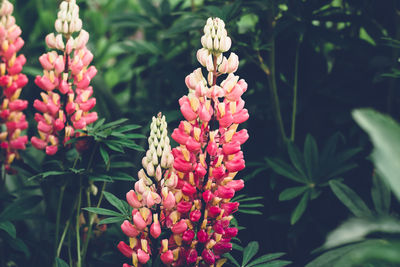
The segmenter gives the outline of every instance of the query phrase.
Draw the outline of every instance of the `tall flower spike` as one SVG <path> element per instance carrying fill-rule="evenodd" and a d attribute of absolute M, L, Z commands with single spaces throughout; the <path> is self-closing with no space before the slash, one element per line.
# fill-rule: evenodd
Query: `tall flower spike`
<path fill-rule="evenodd" d="M 13 171 L 10 166 L 14 159 L 19 157 L 18 150 L 23 150 L 28 140 L 27 136 L 22 133 L 28 126 L 25 116 L 22 111 L 26 109 L 28 101 L 19 99 L 22 89 L 26 85 L 28 81 L 27 77 L 21 72 L 26 60 L 23 54 L 17 56 L 17 52 L 22 48 L 24 42 L 20 36 L 21 32 L 20 27 L 15 24 L 15 19 L 12 15 L 13 11 L 13 6 L 8 0 L 4 0 L 0 5 L 0 85 L 2 89 L 0 112 L 1 133 L 0 134 L 0 144 L 4 158 L 4 165 L 7 172 Z"/>
<path fill-rule="evenodd" d="M 184 79 L 190 92 L 179 100 L 180 108 L 185 120 L 181 121 L 179 127 L 173 131 L 172 138 L 180 145 L 172 150 L 175 159 L 173 165 L 179 178 L 175 191 L 181 191 L 181 197 L 176 205 L 180 218 L 170 225 L 174 242 L 169 243 L 169 249 L 178 250 L 177 256 L 173 260 L 173 266 L 188 266 L 193 264 L 203 266 L 221 266 L 226 260 L 220 257 L 232 249 L 231 239 L 237 235 L 237 229 L 229 226 L 233 214 L 238 208 L 239 203 L 231 201 L 237 191 L 244 187 L 243 180 L 233 180 L 237 173 L 245 167 L 241 146 L 248 138 L 247 129 L 237 131 L 239 125 L 247 120 L 249 116 L 247 111 L 244 107 L 245 101 L 240 97 L 247 89 L 247 83 L 234 74 L 238 67 L 238 57 L 233 52 L 227 59 L 223 54 L 231 47 L 231 40 L 227 35 L 224 22 L 218 18 L 209 18 L 204 28 L 204 34 L 201 39 L 202 47 L 197 53 L 197 58 L 201 65 L 207 68 L 208 75 L 204 77 L 201 68 L 197 69 Z M 221 83 L 217 83 L 217 78 L 226 73 L 225 79 Z M 182 220 L 187 227 L 183 227 Z"/>
<path fill-rule="evenodd" d="M 49 48 L 54 50 L 39 57 L 39 60 L 43 68 L 43 76 L 36 76 L 35 83 L 45 91 L 41 93 L 42 100 L 36 99 L 34 102 L 34 106 L 39 112 L 35 114 L 35 119 L 38 123 L 38 127 L 39 137 L 32 137 L 31 141 L 34 147 L 38 149 L 44 149 L 48 155 L 52 155 L 56 153 L 60 143 L 65 144 L 72 136 L 81 136 L 82 134 L 75 131 L 78 129 L 86 129 L 86 126 L 96 121 L 98 117 L 96 112 L 90 112 L 96 104 L 96 99 L 92 97 L 93 89 L 90 85 L 91 79 L 96 75 L 97 71 L 95 67 L 90 65 L 93 55 L 86 47 L 89 37 L 89 33 L 82 29 L 82 22 L 79 16 L 79 8 L 74 0 L 65 0 L 60 5 L 57 19 L 55 22 L 55 27 L 57 34 L 52 33 L 46 36 L 46 43 Z M 61 50 L 60 54 L 55 50 Z"/>
<path fill-rule="evenodd" d="M 208 69 L 207 79 L 203 77 L 202 70 L 198 68 L 184 79 L 190 92 L 179 100 L 180 110 L 185 118 L 173 132 L 171 137 L 180 145 L 172 150 L 173 158 L 169 155 L 170 150 L 169 141 L 163 143 L 162 137 L 167 138 L 166 131 L 160 129 L 164 124 L 160 116 L 153 119 L 149 141 L 149 149 L 142 161 L 143 169 L 138 172 L 139 179 L 135 184 L 135 189 L 127 192 L 127 200 L 133 209 L 132 216 L 133 224 L 126 220 L 120 227 L 130 239 L 130 246 L 122 242 L 117 246 L 125 256 L 131 257 L 134 266 L 147 261 L 149 254 L 155 256 L 159 255 L 162 262 L 168 266 L 221 266 L 227 261 L 221 256 L 232 249 L 231 239 L 237 235 L 238 229 L 230 226 L 232 215 L 238 208 L 239 203 L 231 201 L 237 191 L 244 187 L 244 180 L 235 180 L 236 173 L 245 167 L 241 145 L 248 140 L 247 129 L 237 130 L 239 125 L 247 120 L 249 116 L 241 96 L 248 89 L 245 81 L 234 75 L 239 63 L 238 57 L 232 52 L 228 59 L 221 54 L 230 49 L 231 41 L 226 32 L 224 22 L 218 18 L 207 20 L 202 39 L 203 48 L 198 51 L 197 55 L 199 62 Z M 217 77 L 227 73 L 225 80 L 217 85 Z M 161 157 L 168 152 L 167 161 Z M 173 159 L 173 169 L 170 165 Z M 159 236 L 165 238 L 160 241 Z M 165 144 L 169 144 L 167 150 Z"/>
<path fill-rule="evenodd" d="M 150 127 L 150 135 L 148 139 L 148 149 L 145 156 L 142 160 L 142 168 L 138 173 L 138 180 L 134 186 L 134 190 L 130 190 L 126 195 L 127 202 L 133 208 L 132 215 L 132 221 L 125 220 L 121 226 L 121 230 L 129 237 L 129 246 L 122 241 L 118 246 L 119 250 L 126 256 L 132 259 L 132 264 L 136 267 L 147 262 L 152 254 L 159 253 L 151 249 L 158 243 L 156 241 L 161 234 L 163 221 L 165 221 L 165 215 L 170 213 L 164 209 L 172 210 L 176 203 L 173 191 L 177 183 L 178 179 L 172 169 L 173 161 L 173 157 L 171 151 L 170 141 L 167 132 L 167 124 L 164 116 L 160 112 L 157 117 L 153 117 Z M 164 254 L 166 258 L 170 259 L 170 254 Z M 127 251 L 127 246 L 131 249 Z"/>

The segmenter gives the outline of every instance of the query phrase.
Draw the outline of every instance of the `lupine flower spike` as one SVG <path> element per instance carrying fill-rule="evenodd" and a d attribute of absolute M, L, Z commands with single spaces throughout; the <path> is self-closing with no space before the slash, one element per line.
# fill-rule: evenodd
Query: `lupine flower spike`
<path fill-rule="evenodd" d="M 129 237 L 129 245 L 122 241 L 118 244 L 118 248 L 123 254 L 131 259 L 133 265 L 137 267 L 141 264 L 145 264 L 149 259 L 151 254 L 156 252 L 151 249 L 158 245 L 155 241 L 160 237 L 161 231 L 161 223 L 165 220 L 164 215 L 166 210 L 171 210 L 176 204 L 174 195 L 171 191 L 177 184 L 178 179 L 176 175 L 172 170 L 173 160 L 170 143 L 167 133 L 167 124 L 164 117 L 159 113 L 157 117 L 153 117 L 152 122 L 150 127 L 151 131 L 148 140 L 149 149 L 147 151 L 145 156 L 142 160 L 142 164 L 143 168 L 138 172 L 138 181 L 135 183 L 134 190 L 130 190 L 126 195 L 127 202 L 133 208 L 132 215 L 132 221 L 125 220 L 121 226 L 122 231 Z"/>
<path fill-rule="evenodd" d="M 201 39 L 203 48 L 197 51 L 197 59 L 208 71 L 207 79 L 203 76 L 202 69 L 198 68 L 184 79 L 190 92 L 179 100 L 181 112 L 185 119 L 172 134 L 172 138 L 179 143 L 179 147 L 173 149 L 174 161 L 174 167 L 179 178 L 178 184 L 176 188 L 181 190 L 183 196 L 177 205 L 179 214 L 178 221 L 183 221 L 189 226 L 182 232 L 173 230 L 176 225 L 172 226 L 173 240 L 180 242 L 170 243 L 170 248 L 179 250 L 175 254 L 173 266 L 199 265 L 204 266 L 222 266 L 227 259 L 220 258 L 222 254 L 229 252 L 232 248 L 231 239 L 236 236 L 238 229 L 230 226 L 232 215 L 238 208 L 239 203 L 231 201 L 237 191 L 244 187 L 244 180 L 235 180 L 236 173 L 245 167 L 241 146 L 248 138 L 247 129 L 237 131 L 239 125 L 249 118 L 248 111 L 244 107 L 245 101 L 240 97 L 247 89 L 247 83 L 234 74 L 238 67 L 239 62 L 237 54 L 231 53 L 228 59 L 222 54 L 228 51 L 231 45 L 231 40 L 227 35 L 224 22 L 218 18 L 209 18 L 204 28 L 204 34 Z M 219 85 L 216 78 L 227 73 L 226 77 Z"/>
<path fill-rule="evenodd" d="M 227 35 L 223 21 L 218 18 L 213 19 L 209 18 L 204 29 L 204 35 L 201 39 L 203 47 L 197 53 L 198 60 L 208 71 L 207 79 L 203 77 L 201 67 L 189 75 L 185 79 L 189 92 L 179 100 L 180 109 L 185 119 L 172 134 L 172 138 L 180 145 L 171 151 L 174 157 L 173 170 L 167 171 L 172 177 L 179 176 L 172 180 L 168 179 L 156 190 L 151 189 L 153 185 L 142 172 L 140 180 L 135 184 L 135 191 L 130 191 L 127 196 L 128 203 L 133 207 L 133 224 L 127 221 L 120 227 L 130 238 L 130 246 L 122 242 L 118 245 L 121 252 L 128 257 L 132 257 L 134 266 L 146 262 L 148 253 L 158 253 L 162 262 L 168 266 L 221 266 L 227 261 L 221 256 L 232 249 L 231 239 L 237 235 L 238 229 L 230 226 L 232 215 L 238 208 L 239 203 L 231 201 L 237 191 L 244 187 L 244 180 L 235 180 L 236 173 L 245 167 L 241 145 L 248 140 L 247 129 L 237 130 L 239 125 L 247 120 L 249 116 L 241 96 L 247 89 L 247 83 L 234 74 L 238 67 L 238 57 L 233 52 L 227 59 L 222 53 L 228 51 L 231 45 L 231 40 Z M 156 222 L 161 224 L 161 246 L 157 249 L 151 249 L 155 244 L 151 238 L 158 238 L 158 227 L 152 227 Z M 157 175 L 157 171 L 149 165 L 150 153 L 143 162 L 146 170 Z M 155 209 L 160 215 L 152 220 L 150 209 Z M 217 78 L 226 73 L 226 78 L 218 85 Z M 151 198 L 144 197 L 145 192 L 151 192 Z M 166 176 L 161 175 L 156 180 Z M 145 248 L 149 250 L 143 253 Z"/>
<path fill-rule="evenodd" d="M 39 57 L 39 60 L 43 68 L 43 76 L 36 76 L 35 83 L 45 91 L 41 93 L 42 100 L 35 100 L 34 107 L 40 112 L 35 114 L 35 119 L 38 123 L 38 127 L 39 137 L 32 137 L 31 141 L 34 147 L 38 149 L 44 149 L 48 155 L 52 155 L 56 153 L 60 143 L 65 144 L 71 137 L 82 135 L 82 133 L 78 133 L 74 130 L 81 129 L 85 129 L 87 125 L 91 124 L 97 120 L 97 112 L 91 112 L 96 103 L 96 99 L 92 97 L 93 89 L 90 85 L 91 79 L 96 75 L 97 71 L 94 66 L 89 66 L 93 58 L 93 54 L 86 47 L 89 37 L 89 33 L 82 29 L 82 22 L 79 16 L 79 8 L 74 0 L 65 0 L 60 5 L 57 19 L 55 22 L 55 29 L 57 34 L 52 33 L 46 36 L 46 43 L 49 48 L 54 50 Z M 61 55 L 56 51 L 61 51 Z"/>
<path fill-rule="evenodd" d="M 27 136 L 21 132 L 29 127 L 25 117 L 22 111 L 27 108 L 28 101 L 19 99 L 22 89 L 26 85 L 28 81 L 27 77 L 21 73 L 23 65 L 25 64 L 26 60 L 23 54 L 17 56 L 17 52 L 22 48 L 24 42 L 20 36 L 21 32 L 20 27 L 15 24 L 15 19 L 12 15 L 13 11 L 13 6 L 8 0 L 4 0 L 0 5 L 0 85 L 2 89 L 0 113 L 1 128 L 0 139 L 0 146 L 4 152 L 4 167 L 7 172 L 12 172 L 10 165 L 15 159 L 19 157 L 18 150 L 24 150 L 28 140 Z"/>

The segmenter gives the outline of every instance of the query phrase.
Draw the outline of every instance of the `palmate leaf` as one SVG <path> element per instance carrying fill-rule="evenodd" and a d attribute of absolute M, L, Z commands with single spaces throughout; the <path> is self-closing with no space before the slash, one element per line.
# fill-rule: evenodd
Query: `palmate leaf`
<path fill-rule="evenodd" d="M 355 120 L 369 135 L 374 146 L 373 152 L 371 156 L 378 173 L 391 185 L 391 189 L 400 201 L 400 179 L 399 175 L 400 171 L 400 125 L 390 117 L 377 112 L 371 109 L 360 109 L 353 111 L 352 115 Z"/>

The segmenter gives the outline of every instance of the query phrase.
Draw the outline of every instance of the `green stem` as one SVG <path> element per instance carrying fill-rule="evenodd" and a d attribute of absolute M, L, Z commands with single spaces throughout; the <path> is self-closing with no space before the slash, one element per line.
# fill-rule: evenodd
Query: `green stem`
<path fill-rule="evenodd" d="M 56 222 L 55 238 L 54 245 L 54 252 L 56 253 L 56 257 L 58 257 L 59 253 L 57 255 L 57 248 L 59 232 L 60 224 L 61 211 L 64 194 L 66 186 L 66 184 L 64 184 L 60 189 L 60 193 L 58 201 L 57 209 Z"/>
<path fill-rule="evenodd" d="M 66 234 L 68 231 L 68 230 L 70 223 L 71 220 L 68 220 L 65 227 L 63 232 L 59 243 L 58 246 L 56 253 L 56 257 L 59 257 L 62 247 Z"/>
<path fill-rule="evenodd" d="M 82 179 L 80 176 L 80 186 L 79 191 L 77 208 L 76 219 L 76 236 L 77 254 L 77 267 L 81 267 L 81 260 L 80 241 L 80 214 L 81 202 L 82 184 Z"/>
<path fill-rule="evenodd" d="M 296 48 L 295 65 L 294 75 L 293 94 L 293 105 L 292 116 L 291 131 L 291 135 L 290 140 L 293 142 L 295 138 L 295 129 L 296 121 L 297 105 L 298 85 L 298 74 L 299 60 L 299 56 L 300 48 L 302 41 L 302 35 L 300 35 L 299 40 L 299 41 Z"/>
<path fill-rule="evenodd" d="M 87 236 L 83 246 L 82 254 L 82 258 L 85 259 L 89 242 L 89 241 L 91 237 L 93 224 L 94 222 L 94 218 L 95 218 L 91 212 L 89 212 L 89 223 Z M 101 204 L 103 197 L 103 193 L 105 189 L 106 185 L 106 182 L 103 182 L 103 184 L 100 193 L 99 199 L 97 204 L 96 207 L 99 208 Z M 88 205 L 91 206 L 90 203 L 90 191 L 87 191 Z"/>
<path fill-rule="evenodd" d="M 92 213 L 90 211 L 89 213 L 89 223 L 87 235 L 83 245 L 82 254 L 82 258 L 85 260 L 90 237 L 91 237 L 92 231 L 92 221 L 94 217 Z M 86 190 L 87 203 L 88 207 L 91 207 L 90 191 L 88 187 L 88 190 Z"/>

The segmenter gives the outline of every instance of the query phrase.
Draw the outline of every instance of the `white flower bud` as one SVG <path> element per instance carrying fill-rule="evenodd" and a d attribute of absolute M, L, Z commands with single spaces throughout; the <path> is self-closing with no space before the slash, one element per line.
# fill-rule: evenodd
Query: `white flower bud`
<path fill-rule="evenodd" d="M 69 32 L 68 27 L 69 29 L 67 21 L 64 21 L 64 23 L 62 29 L 63 34 L 64 33 L 68 33 Z"/>
<path fill-rule="evenodd" d="M 161 180 L 162 176 L 162 170 L 160 165 L 158 165 L 156 169 L 156 175 L 155 177 L 158 182 Z"/>
<path fill-rule="evenodd" d="M 174 160 L 174 158 L 172 154 L 168 154 L 167 165 L 168 168 L 171 168 L 173 164 Z"/>
<path fill-rule="evenodd" d="M 161 156 L 163 151 L 161 145 L 158 145 L 157 150 L 157 156 Z"/>
<path fill-rule="evenodd" d="M 158 163 L 158 159 L 157 154 L 159 153 L 155 154 L 157 153 L 154 153 L 152 159 L 152 163 L 153 165 L 157 165 Z"/>
<path fill-rule="evenodd" d="M 59 19 L 58 18 L 55 22 L 55 28 L 57 32 L 61 32 L 62 30 L 62 21 Z"/>
<path fill-rule="evenodd" d="M 213 48 L 213 41 L 211 36 L 209 35 L 208 34 L 206 41 L 206 47 L 207 49 L 212 50 Z"/>
<path fill-rule="evenodd" d="M 213 72 L 210 71 L 208 74 L 208 82 L 210 86 L 213 84 Z"/>
<path fill-rule="evenodd" d="M 143 168 L 147 168 L 148 162 L 148 158 L 147 157 L 143 157 L 142 160 L 142 164 Z"/>
<path fill-rule="evenodd" d="M 151 177 L 154 177 L 155 172 L 154 165 L 152 164 L 148 164 L 146 170 L 147 174 Z"/>
<path fill-rule="evenodd" d="M 207 66 L 207 70 L 210 72 L 214 71 L 214 64 L 212 55 L 210 54 L 207 59 L 206 66 Z"/>
<path fill-rule="evenodd" d="M 67 10 L 68 8 L 68 3 L 66 1 L 62 1 L 64 2 L 61 2 L 59 9 L 60 7 L 60 10 Z"/>
<path fill-rule="evenodd" d="M 64 43 L 62 37 L 61 33 L 60 35 L 59 33 L 56 37 L 56 48 L 60 50 L 64 50 L 64 46 L 65 48 Z"/>
<path fill-rule="evenodd" d="M 139 180 L 145 180 L 147 177 L 144 171 L 144 169 L 140 169 L 139 173 L 138 171 L 138 176 Z"/>
<path fill-rule="evenodd" d="M 223 57 L 222 63 L 219 65 L 218 70 L 219 72 L 224 74 L 227 73 L 228 67 L 228 61 L 226 57 Z"/>
<path fill-rule="evenodd" d="M 220 47 L 218 38 L 215 38 L 214 41 L 213 46 L 213 50 L 214 50 L 218 51 Z"/>
<path fill-rule="evenodd" d="M 90 190 L 93 195 L 96 196 L 98 192 L 98 189 L 96 185 L 92 184 L 90 186 Z"/>
<path fill-rule="evenodd" d="M 162 168 L 167 169 L 167 163 L 168 163 L 167 161 L 168 157 L 167 155 L 163 153 L 161 158 L 161 162 L 160 163 Z"/>

